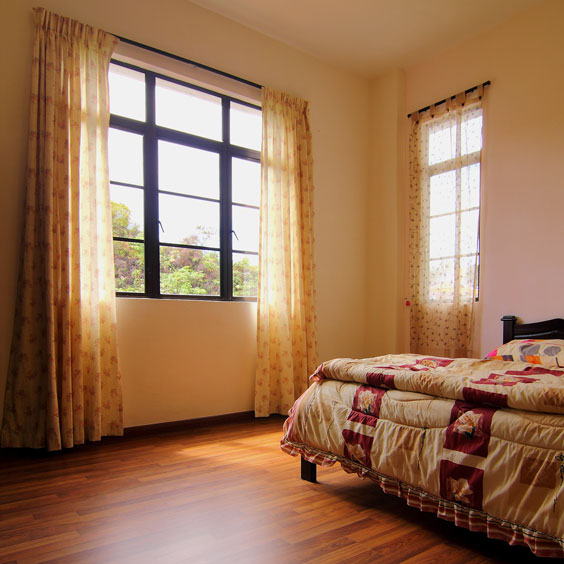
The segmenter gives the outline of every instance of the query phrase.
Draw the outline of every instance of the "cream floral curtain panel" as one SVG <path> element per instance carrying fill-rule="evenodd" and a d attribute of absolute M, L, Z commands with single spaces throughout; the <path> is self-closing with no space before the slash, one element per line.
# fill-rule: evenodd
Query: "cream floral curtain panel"
<path fill-rule="evenodd" d="M 258 362 L 256 378 L 255 409 L 256 416 L 267 416 L 272 413 L 287 413 L 295 400 L 307 387 L 309 375 L 315 370 L 317 363 L 313 246 L 313 183 L 311 145 L 311 135 L 307 102 L 268 88 L 262 88 L 263 127 L 259 281 L 258 302 Z"/>
<path fill-rule="evenodd" d="M 1 441 L 3 447 L 47 447 L 51 450 L 100 439 L 104 435 L 122 435 L 122 402 L 116 343 L 115 299 L 107 154 L 107 140 L 109 120 L 107 78 L 109 60 L 118 40 L 109 34 L 41 9 L 35 9 L 35 38 L 32 67 L 32 80 L 24 243 L 6 395 Z"/>
<path fill-rule="evenodd" d="M 411 309 L 410 322 L 411 352 L 451 357 L 473 356 L 472 329 L 478 285 L 481 150 L 482 146 L 482 114 L 481 101 L 484 87 L 479 87 L 470 93 L 462 93 L 422 113 L 413 114 L 410 141 L 410 203 L 409 216 L 410 230 L 409 245 Z"/>

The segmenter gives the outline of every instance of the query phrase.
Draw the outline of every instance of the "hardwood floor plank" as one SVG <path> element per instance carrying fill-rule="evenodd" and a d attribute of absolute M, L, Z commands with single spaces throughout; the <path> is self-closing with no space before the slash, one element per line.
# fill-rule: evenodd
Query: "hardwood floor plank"
<path fill-rule="evenodd" d="M 383 494 L 373 482 L 343 473 L 339 466 L 318 469 L 319 484 L 312 484 L 299 479 L 299 459 L 286 456 L 279 448 L 283 418 L 275 418 L 220 424 L 107 440 L 58 453 L 35 451 L 0 451 L 0 561 L 21 564 L 228 564 L 387 563 L 425 564 L 433 562 L 486 564 L 506 562 L 542 562 L 526 549 L 517 548 L 468 532 L 408 506 L 402 500 Z"/>
<path fill-rule="evenodd" d="M 55 543 L 59 543 L 69 539 L 76 539 L 78 535 L 76 532 L 48 536 L 47 535 L 37 539 L 26 541 L 13 543 L 0 549 L 0 557 L 14 558 L 21 552 L 40 548 Z"/>

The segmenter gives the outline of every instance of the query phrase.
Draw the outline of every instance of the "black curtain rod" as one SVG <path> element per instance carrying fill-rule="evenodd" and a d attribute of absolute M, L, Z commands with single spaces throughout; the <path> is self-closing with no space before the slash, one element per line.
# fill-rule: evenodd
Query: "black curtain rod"
<path fill-rule="evenodd" d="M 152 52 L 183 62 L 228 78 L 258 89 L 262 89 L 262 85 L 250 81 L 211 67 L 185 58 L 153 47 L 148 46 L 139 42 L 114 34 L 117 38 L 121 41 Z"/>
<path fill-rule="evenodd" d="M 465 90 L 465 94 L 468 94 L 472 92 L 481 86 L 483 87 L 491 85 L 491 81 L 488 80 L 480 85 L 475 86 Z M 430 109 L 430 105 L 427 106 L 418 110 L 418 114 L 426 111 Z M 433 105 L 437 106 L 446 102 L 447 98 L 442 100 L 433 104 Z M 406 116 L 409 118 L 413 115 L 410 113 Z M 456 95 L 450 97 L 451 99 L 456 97 Z"/>

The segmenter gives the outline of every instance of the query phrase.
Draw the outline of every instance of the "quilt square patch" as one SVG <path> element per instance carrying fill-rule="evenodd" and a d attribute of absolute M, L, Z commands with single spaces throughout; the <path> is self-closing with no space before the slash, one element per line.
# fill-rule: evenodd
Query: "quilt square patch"
<path fill-rule="evenodd" d="M 374 438 L 348 429 L 343 429 L 342 434 L 344 441 L 344 456 L 349 459 L 358 462 L 367 467 L 371 468 L 371 459 L 370 455 Z"/>
<path fill-rule="evenodd" d="M 431 368 L 437 368 L 446 367 L 450 365 L 454 360 L 454 359 L 438 357 L 429 357 L 421 359 L 417 362 L 424 366 Z"/>
<path fill-rule="evenodd" d="M 537 382 L 539 379 L 534 378 L 512 375 L 516 373 L 520 375 L 520 372 L 512 371 L 508 371 L 503 374 L 490 373 L 488 377 L 477 380 L 471 380 L 472 383 L 490 385 L 513 386 L 517 384 L 527 384 Z"/>
<path fill-rule="evenodd" d="M 451 411 L 450 424 L 447 428 L 445 438 L 444 447 L 448 449 L 483 457 L 487 457 L 490 438 L 491 422 L 496 409 L 487 407 L 481 407 L 456 400 Z"/>
<path fill-rule="evenodd" d="M 361 385 L 357 390 L 353 402 L 352 408 L 359 412 L 376 417 L 379 417 L 380 409 L 383 396 L 388 392 L 384 389 Z"/>
<path fill-rule="evenodd" d="M 548 374 L 557 377 L 561 377 L 564 375 L 564 371 L 561 370 L 535 366 L 536 367 L 527 367 L 524 369 L 519 371 L 513 370 L 509 370 L 505 371 L 505 374 L 512 375 L 541 375 Z"/>
<path fill-rule="evenodd" d="M 367 384 L 371 386 L 378 387 L 382 388 L 395 389 L 395 382 L 394 384 L 395 374 L 371 373 L 367 373 L 366 376 Z"/>
<path fill-rule="evenodd" d="M 445 499 L 451 500 L 473 508 L 478 510 L 482 510 L 483 496 L 483 481 L 484 471 L 480 469 L 468 466 L 456 464 L 448 460 L 440 460 L 440 495 Z"/>
<path fill-rule="evenodd" d="M 351 410 L 347 416 L 347 420 L 353 422 L 358 423 L 375 428 L 378 422 L 378 418 L 373 416 L 368 415 L 359 411 Z"/>
<path fill-rule="evenodd" d="M 462 393 L 464 400 L 468 402 L 480 405 L 481 404 L 492 405 L 498 407 L 507 407 L 508 397 L 507 395 L 498 393 L 490 392 L 474 388 L 464 387 Z"/>
<path fill-rule="evenodd" d="M 378 421 L 382 399 L 387 392 L 385 389 L 362 385 L 358 387 L 353 400 L 352 409 L 347 418 L 348 420 L 370 426 L 375 427 Z"/>

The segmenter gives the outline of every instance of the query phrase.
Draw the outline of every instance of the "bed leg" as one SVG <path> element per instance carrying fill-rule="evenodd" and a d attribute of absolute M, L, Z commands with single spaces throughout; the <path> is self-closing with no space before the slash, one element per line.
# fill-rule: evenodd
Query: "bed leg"
<path fill-rule="evenodd" d="M 301 457 L 301 479 L 308 481 L 312 483 L 316 483 L 316 465 L 308 461 Z"/>

